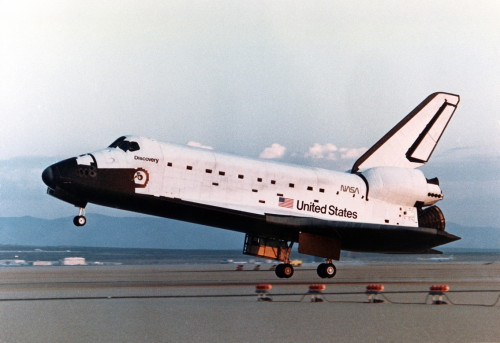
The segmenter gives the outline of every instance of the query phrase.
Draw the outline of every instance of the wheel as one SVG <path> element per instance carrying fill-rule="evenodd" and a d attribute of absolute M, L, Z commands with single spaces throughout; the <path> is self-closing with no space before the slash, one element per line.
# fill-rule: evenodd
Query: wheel
<path fill-rule="evenodd" d="M 86 223 L 86 217 L 84 216 L 75 216 L 73 220 L 74 225 L 80 227 L 85 225 Z"/>
<path fill-rule="evenodd" d="M 284 264 L 283 271 L 284 278 L 288 278 L 292 277 L 294 273 L 294 269 L 292 265 L 290 264 Z"/>
<path fill-rule="evenodd" d="M 336 274 L 336 268 L 334 264 L 330 263 L 328 263 L 327 265 L 326 263 L 325 274 L 327 277 L 328 278 L 333 278 Z"/>
<path fill-rule="evenodd" d="M 330 263 L 322 263 L 318 266 L 317 270 L 317 274 L 322 278 L 333 278 L 336 274 L 336 268 L 334 264 Z"/>
<path fill-rule="evenodd" d="M 280 264 L 276 267 L 275 271 L 276 275 L 280 278 L 289 278 L 293 275 L 294 271 L 294 269 L 292 265 L 288 264 Z"/>

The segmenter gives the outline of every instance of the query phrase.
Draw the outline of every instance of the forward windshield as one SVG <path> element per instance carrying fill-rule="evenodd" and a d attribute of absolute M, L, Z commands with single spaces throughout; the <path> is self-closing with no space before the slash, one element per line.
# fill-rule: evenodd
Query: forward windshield
<path fill-rule="evenodd" d="M 125 152 L 130 151 L 132 151 L 131 152 L 140 150 L 140 147 L 138 143 L 134 141 L 128 141 L 124 135 L 113 142 L 109 147 L 110 148 L 119 148 Z"/>

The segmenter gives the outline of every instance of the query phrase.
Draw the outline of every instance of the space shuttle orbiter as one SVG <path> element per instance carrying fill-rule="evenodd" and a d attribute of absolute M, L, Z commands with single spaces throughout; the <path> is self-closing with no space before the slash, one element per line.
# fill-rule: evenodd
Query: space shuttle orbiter
<path fill-rule="evenodd" d="M 297 242 L 299 252 L 325 258 L 317 270 L 319 277 L 328 278 L 335 276 L 336 269 L 332 261 L 339 259 L 341 250 L 390 253 L 432 253 L 434 247 L 454 241 L 460 238 L 445 231 L 445 220 L 442 212 L 435 204 L 444 198 L 437 178 L 427 179 L 418 168 L 429 160 L 459 102 L 459 95 L 439 92 L 429 96 L 354 163 L 351 171 L 346 173 L 244 158 L 202 149 L 163 143 L 139 136 L 123 136 L 102 150 L 61 161 L 45 169 L 42 176 L 50 195 L 81 208 L 74 221 L 77 226 L 85 225 L 84 208 L 90 203 L 211 226 L 246 233 L 243 253 L 283 261 L 276 269 L 277 277 L 290 278 L 294 270 L 289 261 L 292 245 Z"/>

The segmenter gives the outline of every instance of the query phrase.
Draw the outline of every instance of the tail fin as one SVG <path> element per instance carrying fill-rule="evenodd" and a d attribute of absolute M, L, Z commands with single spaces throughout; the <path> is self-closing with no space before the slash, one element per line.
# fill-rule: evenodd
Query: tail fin
<path fill-rule="evenodd" d="M 357 172 L 362 169 L 366 169 L 374 167 L 387 166 L 411 168 L 416 168 L 425 164 L 430 158 L 443 133 L 452 117 L 460 100 L 459 95 L 439 92 L 430 95 L 410 113 L 355 162 L 352 169 L 353 173 Z"/>

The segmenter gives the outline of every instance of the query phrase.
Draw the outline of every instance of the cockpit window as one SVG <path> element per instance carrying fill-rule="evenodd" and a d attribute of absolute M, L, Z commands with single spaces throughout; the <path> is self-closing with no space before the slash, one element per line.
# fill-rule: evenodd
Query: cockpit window
<path fill-rule="evenodd" d="M 127 141 L 125 136 L 119 138 L 108 147 L 111 148 L 119 148 L 125 152 L 130 151 L 132 151 L 131 152 L 140 150 L 140 147 L 138 143 L 134 141 Z"/>
<path fill-rule="evenodd" d="M 124 141 L 126 138 L 127 137 L 123 136 L 119 138 L 112 143 L 109 147 L 110 148 L 114 148 L 118 147 L 120 143 Z"/>
<path fill-rule="evenodd" d="M 139 144 L 137 142 L 133 141 L 131 143 L 130 141 L 129 151 L 133 152 L 134 151 L 138 151 L 140 148 Z"/>
<path fill-rule="evenodd" d="M 128 151 L 130 146 L 130 142 L 126 140 L 122 141 L 118 146 L 118 148 L 119 148 L 125 152 L 127 152 Z"/>

